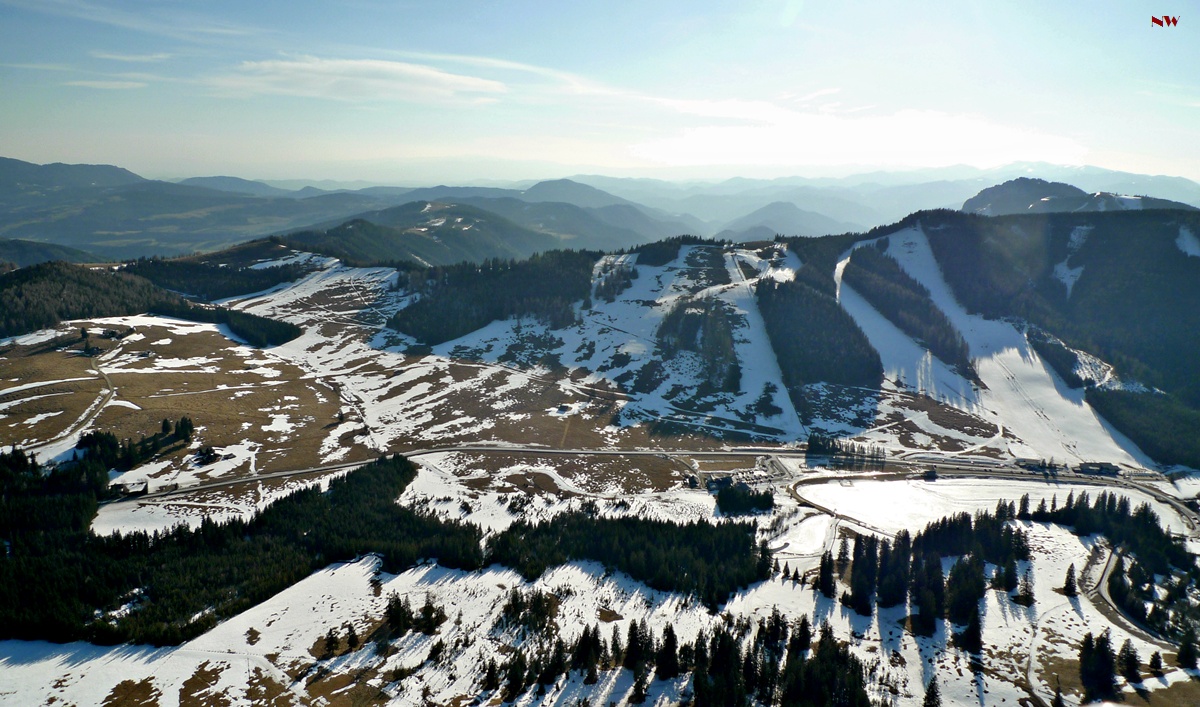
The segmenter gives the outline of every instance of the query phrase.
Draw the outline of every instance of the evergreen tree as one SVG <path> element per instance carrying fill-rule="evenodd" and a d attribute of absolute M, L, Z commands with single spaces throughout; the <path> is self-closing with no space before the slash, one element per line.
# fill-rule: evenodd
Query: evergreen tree
<path fill-rule="evenodd" d="M 1084 687 L 1085 699 L 1090 700 L 1108 699 L 1116 695 L 1116 660 L 1111 644 L 1110 634 L 1106 632 L 1097 637 L 1089 632 L 1085 636 L 1081 645 L 1079 657 L 1081 683 Z"/>
<path fill-rule="evenodd" d="M 1019 581 L 1015 558 L 1009 557 L 1004 565 L 1003 578 L 1003 587 L 1005 591 L 1010 592 L 1017 589 Z"/>
<path fill-rule="evenodd" d="M 1184 669 L 1197 669 L 1197 651 L 1195 643 L 1196 639 L 1194 628 L 1188 623 L 1181 638 L 1180 647 L 1177 656 L 1177 664 Z"/>
<path fill-rule="evenodd" d="M 1164 666 L 1161 652 L 1155 651 L 1150 658 L 1149 667 L 1151 673 L 1156 677 L 1160 677 L 1163 673 Z"/>
<path fill-rule="evenodd" d="M 822 556 L 819 567 L 818 579 L 816 588 L 826 597 L 832 599 L 836 590 L 834 575 L 834 561 L 830 553 L 826 552 Z M 843 548 L 846 544 L 843 540 Z"/>
<path fill-rule="evenodd" d="M 1035 601 L 1034 597 L 1031 573 L 1028 569 L 1022 577 L 1019 587 L 1018 595 L 1014 601 L 1025 606 L 1031 606 Z"/>
<path fill-rule="evenodd" d="M 1127 639 L 1120 650 L 1117 661 L 1121 674 L 1129 684 L 1141 683 L 1141 676 L 1139 671 L 1140 661 L 1135 648 L 1132 643 L 1131 640 Z"/>
<path fill-rule="evenodd" d="M 957 637 L 959 646 L 970 653 L 976 654 L 980 654 L 983 648 L 981 619 L 978 608 L 974 608 L 969 616 L 965 630 Z"/>
<path fill-rule="evenodd" d="M 1073 563 L 1068 568 L 1063 588 L 1064 594 L 1069 597 L 1077 596 L 1078 591 L 1076 579 L 1076 571 Z"/>
<path fill-rule="evenodd" d="M 677 638 L 672 624 L 668 623 L 664 629 L 662 642 L 655 656 L 656 674 L 657 679 L 668 680 L 677 677 L 680 672 Z"/>
<path fill-rule="evenodd" d="M 483 691 L 488 692 L 496 690 L 500 685 L 499 672 L 495 660 L 489 658 L 486 665 L 484 678 L 482 686 Z"/>
<path fill-rule="evenodd" d="M 324 639 L 324 649 L 323 653 L 326 658 L 331 658 L 336 654 L 340 641 L 334 628 L 330 628 L 327 633 Z"/>
<path fill-rule="evenodd" d="M 839 548 L 836 560 L 836 571 L 839 576 L 843 576 L 850 562 L 850 549 L 848 541 L 846 537 L 842 537 Z"/>
<path fill-rule="evenodd" d="M 527 686 L 527 675 L 529 667 L 526 657 L 522 651 L 517 651 L 509 663 L 506 670 L 505 699 L 510 701 L 523 692 Z"/>
<path fill-rule="evenodd" d="M 648 678 L 648 669 L 644 663 L 640 663 L 635 671 L 635 678 L 633 688 L 630 695 L 629 702 L 632 704 L 643 704 L 647 698 Z"/>
<path fill-rule="evenodd" d="M 922 705 L 922 707 L 941 707 L 942 703 L 936 674 L 930 681 L 926 689 Z"/>

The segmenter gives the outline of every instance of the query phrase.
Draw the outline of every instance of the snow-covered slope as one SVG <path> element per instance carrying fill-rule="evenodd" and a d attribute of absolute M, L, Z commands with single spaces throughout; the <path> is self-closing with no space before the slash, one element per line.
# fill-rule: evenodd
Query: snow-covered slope
<path fill-rule="evenodd" d="M 924 233 L 918 226 L 890 234 L 888 252 L 909 274 L 929 289 L 933 300 L 956 327 L 967 342 L 984 387 L 971 394 L 965 383 L 926 361 L 929 353 L 900 333 L 850 289 L 843 285 L 841 300 L 880 351 L 890 378 L 900 376 L 906 385 L 1001 424 L 1006 431 L 1007 451 L 1017 457 L 1053 458 L 1062 461 L 1104 460 L 1135 467 L 1153 467 L 1153 461 L 1093 411 L 1084 399 L 1083 391 L 1067 387 L 1029 345 L 1023 333 L 1012 323 L 969 314 L 955 298 L 941 272 Z"/>

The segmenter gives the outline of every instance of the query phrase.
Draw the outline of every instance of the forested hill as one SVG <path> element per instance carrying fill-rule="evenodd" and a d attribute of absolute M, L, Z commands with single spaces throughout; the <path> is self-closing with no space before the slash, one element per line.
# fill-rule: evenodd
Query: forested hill
<path fill-rule="evenodd" d="M 361 217 L 326 230 L 311 230 L 293 233 L 282 237 L 283 242 L 292 247 L 338 257 L 350 264 L 363 265 L 408 261 L 425 265 L 446 265 L 465 261 L 480 262 L 492 258 L 510 259 L 527 257 L 535 253 L 561 247 L 561 241 L 554 236 L 527 229 L 497 215 L 471 206 L 425 202 L 414 202 L 398 207 L 365 214 Z"/>
<path fill-rule="evenodd" d="M 1200 212 L 1158 211 L 1028 215 L 988 218 L 947 211 L 917 213 L 900 224 L 901 228 L 920 222 L 944 274 L 959 301 L 970 310 L 992 318 L 1010 316 L 1024 317 L 1077 347 L 1091 351 L 1144 383 L 1184 395 L 1194 404 L 1200 404 L 1200 390 L 1196 387 L 1195 352 L 1200 344 L 1200 257 L 1184 251 L 1200 236 Z M 1073 283 L 1068 290 L 1066 271 L 1075 271 Z"/>
<path fill-rule="evenodd" d="M 123 273 L 104 270 L 93 270 L 62 262 L 50 262 L 16 270 L 0 276 L 0 337 L 18 335 L 57 325 L 61 320 L 126 315 L 144 312 L 155 306 L 178 302 L 178 297 L 162 290 L 143 278 Z"/>
<path fill-rule="evenodd" d="M 268 319 L 255 315 L 221 308 L 193 306 L 177 295 L 160 288 L 146 279 L 126 272 L 103 269 L 95 270 L 61 262 L 49 262 L 0 274 L 0 337 L 15 336 L 55 326 L 65 320 L 120 316 L 149 312 L 192 320 L 226 325 L 235 334 L 254 346 L 271 346 L 287 342 L 300 335 L 302 329 L 292 324 Z"/>
<path fill-rule="evenodd" d="M 1068 184 L 1022 177 L 983 190 L 965 202 L 961 210 L 965 212 L 992 216 L 1060 212 L 1081 212 L 1165 209 L 1197 210 L 1192 206 L 1181 202 L 1144 196 L 1127 196 L 1106 192 L 1090 193 Z"/>
<path fill-rule="evenodd" d="M 0 239 L 0 262 L 11 263 L 18 267 L 24 267 L 50 261 L 62 261 L 78 263 L 89 262 L 98 262 L 103 259 L 84 251 L 54 244 L 15 239 Z"/>
<path fill-rule="evenodd" d="M 873 232 L 879 236 L 920 224 L 953 294 L 969 310 L 991 318 L 1012 317 L 1023 319 L 1065 341 L 1072 348 L 1087 351 L 1116 366 L 1121 375 L 1166 392 L 1137 400 L 1141 414 L 1125 415 L 1114 406 L 1131 399 L 1114 391 L 1089 390 L 1089 400 L 1144 448 L 1157 450 L 1156 459 L 1200 466 L 1200 446 L 1194 441 L 1165 455 L 1161 446 L 1149 439 L 1188 428 L 1180 419 L 1200 420 L 1200 380 L 1196 355 L 1200 342 L 1200 212 L 1179 210 L 1039 214 L 986 217 L 946 210 L 916 213 L 895 226 Z"/>

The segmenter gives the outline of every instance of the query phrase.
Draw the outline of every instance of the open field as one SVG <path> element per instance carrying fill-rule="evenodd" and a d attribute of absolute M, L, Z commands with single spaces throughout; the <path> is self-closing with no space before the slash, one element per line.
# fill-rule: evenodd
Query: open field
<path fill-rule="evenodd" d="M 243 476 L 316 466 L 328 460 L 330 446 L 336 447 L 340 460 L 369 459 L 373 455 L 346 430 L 339 429 L 338 414 L 347 412 L 330 384 L 266 352 L 234 342 L 217 326 L 144 316 L 74 322 L 64 332 L 113 330 L 125 334 L 119 338 L 90 337 L 100 352 L 84 357 L 77 344 L 67 347 L 42 345 L 13 347 L 0 362 L 0 374 L 9 384 L 0 395 L 5 417 L 0 419 L 0 444 L 21 444 L 47 458 L 69 458 L 75 441 L 83 431 L 102 431 L 135 441 L 159 431 L 164 419 L 191 418 L 197 430 L 190 444 L 176 443 L 122 479 L 149 478 L 153 487 L 171 483 L 186 485 L 214 477 Z M 221 460 L 199 466 L 192 457 L 196 449 L 212 445 Z"/>

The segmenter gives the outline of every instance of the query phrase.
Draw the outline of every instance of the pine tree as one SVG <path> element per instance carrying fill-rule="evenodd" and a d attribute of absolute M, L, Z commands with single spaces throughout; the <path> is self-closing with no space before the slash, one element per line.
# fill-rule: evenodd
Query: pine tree
<path fill-rule="evenodd" d="M 817 589 L 826 597 L 832 599 L 836 590 L 834 575 L 834 562 L 832 557 L 828 551 L 822 555 L 819 567 L 819 572 L 817 584 Z M 842 546 L 845 547 L 844 541 Z"/>
<path fill-rule="evenodd" d="M 358 647 L 360 642 L 359 637 L 352 623 L 351 625 L 350 623 L 348 633 L 348 645 L 350 650 L 354 650 Z"/>
<path fill-rule="evenodd" d="M 1030 606 L 1035 602 L 1031 574 L 1028 570 L 1022 577 L 1016 601 L 1025 606 Z"/>
<path fill-rule="evenodd" d="M 942 703 L 941 701 L 939 688 L 936 675 L 931 680 L 927 687 L 923 700 L 922 707 L 941 707 Z"/>
<path fill-rule="evenodd" d="M 1181 667 L 1187 669 L 1197 669 L 1197 652 L 1195 642 L 1196 638 L 1194 629 L 1189 622 L 1181 638 L 1180 648 L 1177 657 L 1177 664 Z"/>
<path fill-rule="evenodd" d="M 789 661 L 794 656 L 810 649 L 812 641 L 812 636 L 811 625 L 808 617 L 805 613 L 801 617 L 795 629 L 792 633 L 788 648 Z"/>
<path fill-rule="evenodd" d="M 841 540 L 836 561 L 836 569 L 839 576 L 844 574 L 850 562 L 850 551 L 847 538 L 843 537 Z"/>
<path fill-rule="evenodd" d="M 978 609 L 974 607 L 969 617 L 966 628 L 958 637 L 959 645 L 965 650 L 971 653 L 977 654 L 981 653 L 983 647 L 982 640 L 982 633 L 981 620 Z"/>
<path fill-rule="evenodd" d="M 656 671 L 656 678 L 664 680 L 672 679 L 678 676 L 680 672 L 677 638 L 672 624 L 668 623 L 664 629 L 662 643 L 655 657 Z"/>
<path fill-rule="evenodd" d="M 1155 651 L 1150 658 L 1149 667 L 1151 673 L 1156 677 L 1160 677 L 1163 673 L 1164 666 L 1161 652 Z"/>
<path fill-rule="evenodd" d="M 509 663 L 506 670 L 506 677 L 505 694 L 506 700 L 511 700 L 524 691 L 527 685 L 528 662 L 523 652 L 518 651 Z"/>
<path fill-rule="evenodd" d="M 1131 640 L 1127 639 L 1124 643 L 1118 655 L 1118 667 L 1122 675 L 1128 683 L 1132 684 L 1141 682 L 1141 676 L 1139 670 L 1140 660 L 1134 647 Z"/>
<path fill-rule="evenodd" d="M 494 691 L 500 686 L 499 671 L 494 659 L 489 659 L 486 665 L 485 674 L 482 686 L 482 689 L 486 692 Z"/>
<path fill-rule="evenodd" d="M 1076 571 L 1073 563 L 1068 568 L 1063 588 L 1064 594 L 1069 597 L 1073 597 L 1077 596 L 1078 591 L 1076 579 Z"/>
<path fill-rule="evenodd" d="M 324 654 L 326 658 L 331 658 L 336 654 L 340 641 L 334 629 L 330 628 L 327 633 L 324 640 Z"/>

